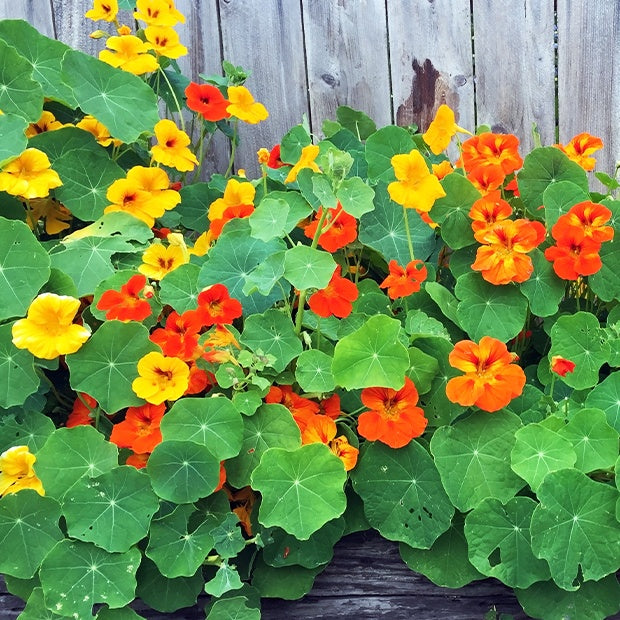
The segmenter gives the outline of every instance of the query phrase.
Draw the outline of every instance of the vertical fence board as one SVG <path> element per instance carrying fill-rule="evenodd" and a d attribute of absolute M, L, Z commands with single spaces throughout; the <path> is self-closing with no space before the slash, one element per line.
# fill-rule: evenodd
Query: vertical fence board
<path fill-rule="evenodd" d="M 415 124 L 425 131 L 439 106 L 444 103 L 453 108 L 459 125 L 471 129 L 474 124 L 474 101 L 472 51 L 470 31 L 470 0 L 387 0 L 394 113 L 395 122 L 399 125 Z"/>
<path fill-rule="evenodd" d="M 0 19 L 22 19 L 26 21 L 44 35 L 55 39 L 54 21 L 52 7 L 49 0 L 6 0 L 0 2 Z"/>
<path fill-rule="evenodd" d="M 259 147 L 271 148 L 287 130 L 301 121 L 303 113 L 307 113 L 306 78 L 301 14 L 299 3 L 288 0 L 220 0 L 220 16 L 224 58 L 251 71 L 251 75 L 246 84 L 256 99 L 265 105 L 270 114 L 269 118 L 257 125 L 239 124 L 241 137 L 241 147 L 236 159 L 237 167 L 246 168 L 249 174 L 256 174 L 258 169 L 256 153 Z"/>
<path fill-rule="evenodd" d="M 560 142 L 565 143 L 576 134 L 586 131 L 603 139 L 604 149 L 596 154 L 598 170 L 613 174 L 616 160 L 620 160 L 620 3 L 604 0 L 582 3 L 569 0 L 558 0 L 558 82 L 559 104 L 559 132 Z"/>
<path fill-rule="evenodd" d="M 71 47 L 97 57 L 99 51 L 105 47 L 105 40 L 96 40 L 89 38 L 89 34 L 98 29 L 113 33 L 113 26 L 105 22 L 96 22 L 84 17 L 85 12 L 92 7 L 92 3 L 82 0 L 67 2 L 63 0 L 51 0 L 53 10 L 55 29 L 57 38 Z"/>
<path fill-rule="evenodd" d="M 390 88 L 385 4 L 384 0 L 341 0 L 329 2 L 322 0 L 304 0 L 303 5 L 304 26 L 310 96 L 312 130 L 319 135 L 324 119 L 335 119 L 336 107 L 346 105 L 365 112 L 380 126 L 391 124 Z"/>
<path fill-rule="evenodd" d="M 554 43 L 554 15 L 553 2 L 541 2 L 537 0 L 525 0 L 505 4 L 490 0 L 473 0 L 473 10 L 477 120 L 478 124 L 487 124 L 492 126 L 493 131 L 501 133 L 514 133 L 521 140 L 521 152 L 528 152 L 533 147 L 532 122 L 537 124 L 544 144 L 553 144 L 555 128 Z"/>

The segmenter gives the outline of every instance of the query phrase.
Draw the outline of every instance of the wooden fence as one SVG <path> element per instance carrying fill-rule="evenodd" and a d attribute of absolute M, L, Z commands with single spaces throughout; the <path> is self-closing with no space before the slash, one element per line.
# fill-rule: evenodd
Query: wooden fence
<path fill-rule="evenodd" d="M 491 125 L 495 131 L 514 132 L 528 149 L 532 144 L 531 125 L 536 122 L 544 144 L 555 144 L 557 127 L 561 143 L 584 130 L 601 137 L 606 145 L 597 169 L 612 173 L 620 154 L 620 0 L 176 0 L 176 5 L 186 16 L 186 23 L 176 28 L 191 52 L 181 63 L 185 73 L 196 80 L 199 73 L 220 74 L 222 58 L 252 71 L 247 86 L 267 106 L 271 117 L 257 126 L 244 126 L 237 165 L 255 170 L 255 152 L 260 146 L 270 147 L 306 115 L 314 132 L 320 136 L 322 120 L 334 117 L 336 107 L 343 104 L 365 111 L 381 126 L 391 123 L 402 125 L 414 123 L 425 129 L 437 106 L 444 101 L 456 110 L 458 123 L 468 129 L 482 123 Z M 87 38 L 89 33 L 106 22 L 93 23 L 82 16 L 92 5 L 92 0 L 0 0 L 0 18 L 24 18 L 48 36 L 56 37 L 78 49 L 96 54 L 104 43 Z M 212 168 L 223 170 L 227 161 L 226 144 L 223 140 L 214 150 Z M 126 24 L 132 15 L 125 13 Z"/>

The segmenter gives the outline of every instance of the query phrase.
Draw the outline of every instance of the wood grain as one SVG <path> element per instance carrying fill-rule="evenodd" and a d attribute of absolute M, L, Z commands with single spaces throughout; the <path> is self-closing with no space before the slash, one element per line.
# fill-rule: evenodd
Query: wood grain
<path fill-rule="evenodd" d="M 0 2 L 0 19 L 22 19 L 28 22 L 43 34 L 51 38 L 57 38 L 54 27 L 53 12 L 50 0 L 4 0 Z"/>

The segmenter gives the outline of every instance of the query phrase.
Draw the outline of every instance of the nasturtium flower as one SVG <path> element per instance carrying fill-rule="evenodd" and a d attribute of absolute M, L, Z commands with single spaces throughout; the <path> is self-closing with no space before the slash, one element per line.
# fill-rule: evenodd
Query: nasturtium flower
<path fill-rule="evenodd" d="M 62 182 L 57 172 L 51 169 L 51 164 L 47 154 L 35 148 L 27 148 L 24 152 L 4 166 L 0 171 L 0 190 L 25 199 L 40 198 L 46 197 L 51 189 L 61 186 Z"/>
<path fill-rule="evenodd" d="M 260 148 L 257 152 L 258 163 L 261 165 L 265 165 L 268 163 L 270 154 L 269 150 L 265 148 Z"/>
<path fill-rule="evenodd" d="M 230 102 L 225 98 L 217 87 L 209 84 L 200 84 L 192 82 L 185 88 L 186 104 L 189 109 L 200 114 L 206 121 L 216 122 L 230 117 L 230 113 L 226 110 Z"/>
<path fill-rule="evenodd" d="M 14 322 L 12 329 L 13 344 L 20 349 L 26 349 L 35 356 L 44 359 L 54 359 L 58 356 L 77 352 L 90 336 L 90 331 L 84 326 L 73 323 L 75 317 L 80 307 L 80 300 L 72 297 L 50 293 L 42 293 L 33 300 L 28 309 L 27 317 Z"/>
<path fill-rule="evenodd" d="M 383 288 L 387 288 L 390 299 L 395 299 L 408 296 L 420 290 L 421 284 L 427 277 L 427 270 L 423 261 L 419 260 L 410 261 L 405 267 L 400 266 L 397 261 L 392 259 L 388 264 L 389 274 L 378 287 Z"/>
<path fill-rule="evenodd" d="M 207 230 L 198 237 L 195 241 L 193 247 L 187 249 L 190 255 L 201 256 L 205 256 L 208 252 L 214 243 L 215 239 L 211 231 Z"/>
<path fill-rule="evenodd" d="M 202 326 L 208 327 L 217 324 L 231 324 L 233 320 L 242 316 L 242 307 L 240 302 L 236 299 L 230 297 L 228 290 L 226 286 L 218 283 L 211 286 L 199 294 L 197 299 L 198 307 L 196 311 L 198 316 L 198 320 Z"/>
<path fill-rule="evenodd" d="M 505 182 L 505 175 L 500 166 L 477 166 L 467 172 L 466 177 L 472 184 L 483 196 L 493 192 L 499 188 Z"/>
<path fill-rule="evenodd" d="M 494 338 L 484 335 L 478 344 L 469 340 L 464 340 L 457 343 L 448 358 L 450 365 L 464 372 L 464 376 L 452 377 L 446 385 L 446 395 L 451 402 L 467 407 L 474 405 L 487 412 L 495 412 L 509 404 L 511 400 L 521 394 L 527 378 L 522 368 L 514 363 L 516 356 L 508 350 L 505 344 Z"/>
<path fill-rule="evenodd" d="M 453 111 L 449 106 L 442 104 L 438 109 L 433 120 L 430 124 L 426 132 L 422 134 L 422 138 L 429 147 L 432 153 L 437 155 L 446 149 L 450 143 L 454 135 L 458 132 L 466 133 L 472 135 L 470 132 L 458 126 L 455 121 L 455 116 Z"/>
<path fill-rule="evenodd" d="M 474 136 L 464 141 L 461 148 L 462 152 L 458 164 L 463 166 L 467 174 L 480 167 L 489 167 L 501 172 L 504 177 L 522 167 L 523 161 L 518 152 L 519 141 L 517 137 L 511 134 L 498 134 L 487 132 Z"/>
<path fill-rule="evenodd" d="M 471 266 L 473 270 L 480 271 L 484 280 L 496 285 L 503 285 L 512 282 L 522 283 L 528 280 L 533 270 L 533 263 L 528 254 L 542 242 L 547 234 L 543 223 L 521 219 L 514 220 L 506 219 L 497 222 L 487 229 L 475 233 L 476 238 L 482 245 L 478 248 L 475 261 Z"/>
<path fill-rule="evenodd" d="M 178 23 L 185 23 L 185 16 L 177 10 L 173 0 L 136 0 L 136 10 L 133 17 L 150 25 L 167 27 L 174 26 Z"/>
<path fill-rule="evenodd" d="M 614 235 L 614 228 L 605 224 L 611 219 L 612 211 L 603 205 L 589 201 L 584 201 L 572 206 L 567 213 L 561 215 L 552 229 L 552 234 L 557 240 L 562 237 L 562 230 L 569 226 L 573 226 L 582 229 L 585 236 L 598 243 L 602 243 L 613 239 Z"/>
<path fill-rule="evenodd" d="M 283 183 L 290 183 L 295 182 L 300 171 L 305 168 L 309 168 L 315 172 L 321 172 L 321 171 L 315 160 L 319 153 L 319 146 L 310 144 L 302 148 L 300 159 L 296 162 L 288 173 Z"/>
<path fill-rule="evenodd" d="M 430 172 L 426 161 L 419 151 L 413 149 L 407 154 L 394 155 L 391 160 L 395 175 L 398 180 L 388 185 L 388 192 L 392 200 L 406 208 L 413 208 L 420 212 L 426 212 L 430 211 L 435 201 L 446 195 L 438 179 Z"/>
<path fill-rule="evenodd" d="M 194 154 L 190 150 L 187 146 L 191 143 L 189 136 L 183 131 L 177 128 L 176 124 L 172 120 L 166 119 L 162 119 L 155 125 L 154 132 L 158 143 L 151 148 L 151 155 L 155 161 L 164 165 L 174 168 L 179 171 L 184 172 L 192 171 L 199 162 Z"/>
<path fill-rule="evenodd" d="M 449 160 L 445 160 L 437 164 L 431 164 L 432 172 L 440 181 L 455 170 Z"/>
<path fill-rule="evenodd" d="M 554 145 L 561 150 L 573 161 L 582 167 L 584 170 L 589 171 L 593 170 L 596 164 L 596 159 L 591 155 L 598 150 L 603 149 L 603 143 L 601 139 L 586 133 L 580 133 L 572 138 L 566 145 L 559 144 Z"/>
<path fill-rule="evenodd" d="M 602 261 L 599 254 L 601 244 L 593 241 L 590 237 L 586 237 L 582 228 L 567 225 L 560 236 L 555 230 L 556 244 L 544 250 L 546 260 L 553 262 L 553 269 L 557 276 L 565 280 L 576 280 L 581 276 L 592 275 L 602 269 Z"/>
<path fill-rule="evenodd" d="M 198 340 L 202 326 L 199 320 L 198 313 L 194 310 L 188 310 L 180 315 L 176 311 L 172 311 L 167 317 L 164 328 L 156 328 L 150 336 L 150 340 L 159 346 L 162 350 L 164 355 L 177 357 L 187 362 L 197 359 L 203 351 L 198 345 Z"/>
<path fill-rule="evenodd" d="M 309 420 L 315 415 L 319 413 L 319 405 L 314 401 L 296 394 L 293 390 L 291 385 L 272 385 L 264 399 L 266 403 L 279 403 L 286 407 L 291 413 L 302 433 Z"/>
<path fill-rule="evenodd" d="M 315 414 L 310 417 L 301 434 L 302 441 L 302 445 L 306 445 L 312 443 L 322 443 L 328 446 L 333 454 L 340 458 L 347 472 L 355 467 L 359 451 L 358 449 L 350 445 L 347 438 L 343 435 L 336 437 L 337 432 L 337 428 L 334 420 L 325 415 Z"/>
<path fill-rule="evenodd" d="M 4 495 L 12 494 L 25 489 L 33 489 L 40 495 L 45 495 L 42 483 L 35 473 L 33 467 L 36 460 L 35 456 L 29 452 L 29 447 L 23 446 L 13 446 L 0 455 L 0 497 Z"/>
<path fill-rule="evenodd" d="M 229 103 L 227 110 L 231 116 L 235 117 L 244 122 L 255 124 L 268 118 L 268 112 L 263 104 L 255 101 L 249 90 L 244 86 L 229 86 L 227 92 Z"/>
<path fill-rule="evenodd" d="M 150 352 L 138 361 L 137 368 L 139 376 L 132 383 L 132 388 L 138 397 L 143 399 L 152 404 L 159 405 L 167 400 L 176 400 L 184 394 L 189 384 L 189 366 L 181 360 L 175 357 L 167 357 L 158 352 Z"/>
<path fill-rule="evenodd" d="M 276 144 L 269 153 L 269 156 L 267 162 L 267 167 L 274 169 L 280 168 L 286 165 L 281 159 L 281 148 L 280 144 Z"/>
<path fill-rule="evenodd" d="M 59 121 L 55 117 L 51 112 L 44 110 L 39 120 L 35 123 L 31 123 L 25 130 L 25 135 L 29 138 L 45 132 L 57 130 L 65 126 Z"/>
<path fill-rule="evenodd" d="M 106 126 L 91 115 L 85 115 L 75 126 L 92 134 L 100 145 L 106 147 L 112 144 L 116 146 L 122 145 L 122 141 L 111 137 L 110 133 Z"/>
<path fill-rule="evenodd" d="M 512 209 L 509 203 L 501 198 L 501 194 L 500 190 L 495 190 L 490 192 L 473 203 L 468 215 L 473 221 L 471 226 L 474 233 L 484 232 L 492 227 L 495 222 L 501 221 L 510 217 L 512 213 Z"/>
<path fill-rule="evenodd" d="M 328 445 L 332 453 L 339 458 L 340 458 L 344 465 L 346 471 L 350 471 L 356 466 L 359 453 L 359 449 L 349 444 L 348 438 L 344 435 L 341 435 L 331 440 Z"/>
<path fill-rule="evenodd" d="M 217 239 L 220 235 L 226 223 L 234 219 L 240 219 L 249 217 L 255 210 L 253 205 L 235 205 L 237 206 L 232 206 L 225 209 L 221 217 L 211 221 L 209 229 L 214 239 Z"/>
<path fill-rule="evenodd" d="M 117 0 L 94 0 L 93 8 L 87 11 L 84 16 L 89 19 L 96 21 L 103 20 L 109 22 L 115 21 L 119 9 Z"/>
<path fill-rule="evenodd" d="M 155 404 L 148 403 L 141 406 L 128 408 L 124 420 L 114 425 L 109 440 L 121 448 L 129 448 L 136 453 L 150 453 L 162 440 L 160 428 L 160 423 L 166 410 L 165 403 Z"/>
<path fill-rule="evenodd" d="M 233 179 L 229 179 L 225 188 L 223 197 L 215 200 L 209 207 L 207 216 L 210 222 L 209 230 L 213 239 L 217 239 L 221 233 L 224 225 L 232 219 L 249 217 L 254 211 L 254 207 L 253 203 L 256 191 L 254 186 L 250 182 Z"/>
<path fill-rule="evenodd" d="M 346 318 L 352 313 L 352 302 L 358 298 L 358 290 L 354 282 L 341 276 L 341 267 L 337 266 L 327 286 L 323 289 L 319 290 L 310 296 L 308 303 L 313 312 L 319 316 L 326 318 L 331 316 L 335 316 L 339 318 Z"/>
<path fill-rule="evenodd" d="M 99 52 L 99 59 L 114 67 L 119 68 L 135 75 L 141 75 L 158 70 L 159 65 L 155 56 L 148 52 L 154 47 L 149 43 L 142 41 L 139 37 L 132 35 L 125 35 L 123 36 L 111 36 L 106 41 L 106 49 Z"/>
<path fill-rule="evenodd" d="M 563 356 L 556 355 L 551 357 L 551 371 L 564 378 L 568 373 L 572 373 L 576 366 L 575 362 L 562 357 Z"/>
<path fill-rule="evenodd" d="M 44 198 L 31 199 L 29 202 L 29 208 L 27 214 L 27 222 L 30 227 L 34 229 L 36 223 L 42 219 L 45 221 L 45 230 L 47 234 L 52 235 L 56 234 L 68 228 L 73 217 L 70 211 L 60 203 L 48 196 Z"/>
<path fill-rule="evenodd" d="M 360 413 L 358 420 L 358 434 L 370 441 L 379 441 L 393 448 L 400 448 L 406 445 L 414 438 L 423 434 L 428 422 L 423 410 L 416 406 L 419 398 L 418 391 L 410 378 L 405 377 L 405 385 L 399 390 L 382 387 L 364 388 L 361 394 L 361 401 L 370 410 Z"/>
<path fill-rule="evenodd" d="M 94 419 L 91 414 L 98 406 L 97 401 L 87 393 L 79 393 L 75 400 L 71 411 L 65 423 L 65 427 L 70 428 L 83 425 L 93 425 Z"/>
<path fill-rule="evenodd" d="M 161 280 L 163 277 L 177 268 L 181 265 L 189 262 L 189 258 L 187 254 L 181 247 L 174 245 L 165 246 L 160 243 L 154 243 L 144 251 L 142 258 L 142 264 L 138 267 L 138 271 L 153 280 Z"/>
<path fill-rule="evenodd" d="M 319 413 L 327 416 L 335 420 L 339 418 L 341 414 L 341 406 L 339 394 L 335 393 L 328 397 L 324 399 L 319 402 Z"/>
<path fill-rule="evenodd" d="M 215 377 L 212 373 L 206 371 L 198 367 L 195 362 L 188 362 L 190 371 L 189 376 L 189 383 L 184 395 L 198 394 L 217 384 Z"/>
<path fill-rule="evenodd" d="M 140 469 L 144 468 L 147 464 L 150 453 L 133 453 L 126 458 L 125 464 L 131 466 L 135 467 L 136 469 Z"/>
<path fill-rule="evenodd" d="M 188 53 L 187 47 L 181 44 L 178 33 L 173 28 L 165 26 L 159 26 L 151 25 L 146 28 L 144 32 L 146 39 L 151 45 L 156 54 L 169 58 L 176 59 Z"/>
<path fill-rule="evenodd" d="M 122 285 L 120 291 L 112 289 L 104 291 L 96 305 L 97 309 L 106 312 L 106 319 L 111 320 L 116 319 L 124 322 L 131 321 L 142 321 L 153 313 L 148 300 L 140 296 L 141 292 L 144 296 L 146 286 L 146 276 L 138 274 L 131 277 L 126 284 Z M 152 290 L 149 286 L 149 292 L 152 297 Z"/>
<path fill-rule="evenodd" d="M 343 210 L 339 202 L 336 208 L 329 208 L 322 224 L 322 231 L 318 240 L 318 245 L 322 248 L 331 253 L 335 252 L 356 240 L 357 236 L 357 221 L 354 217 Z M 323 207 L 320 207 L 312 222 L 304 227 L 304 233 L 306 237 L 313 239 L 316 233 L 319 222 L 323 214 Z"/>

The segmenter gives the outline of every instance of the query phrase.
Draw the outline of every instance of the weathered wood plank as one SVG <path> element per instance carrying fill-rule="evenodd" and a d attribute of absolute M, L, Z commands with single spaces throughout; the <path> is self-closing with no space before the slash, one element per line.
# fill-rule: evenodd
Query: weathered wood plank
<path fill-rule="evenodd" d="M 474 128 L 474 92 L 469 0 L 387 0 L 394 115 L 397 125 L 415 124 L 425 131 L 439 106 L 444 103 L 450 106 L 455 112 L 458 124 L 466 128 Z"/>
<path fill-rule="evenodd" d="M 613 174 L 616 161 L 620 160 L 620 3 L 602 0 L 583 3 L 566 0 L 557 0 L 558 40 L 559 141 L 565 143 L 576 134 L 586 131 L 602 138 L 605 148 L 596 154 L 598 170 Z"/>
<path fill-rule="evenodd" d="M 490 125 L 496 133 L 514 133 L 520 140 L 522 154 L 533 148 L 532 123 L 537 123 L 543 144 L 553 144 L 555 128 L 554 43 L 554 14 L 553 3 L 528 0 L 506 4 L 488 0 L 473 0 L 474 47 L 475 55 L 477 123 Z"/>
<path fill-rule="evenodd" d="M 340 0 L 336 2 L 326 2 L 322 0 L 304 0 L 303 11 L 312 129 L 314 133 L 320 134 L 322 123 L 325 119 L 335 119 L 336 107 L 346 105 L 365 112 L 380 126 L 392 123 L 385 0 Z"/>
<path fill-rule="evenodd" d="M 106 31 L 113 32 L 113 26 L 103 22 L 98 23 L 84 17 L 85 12 L 92 7 L 92 3 L 85 0 L 80 0 L 73 2 L 68 2 L 61 0 L 51 0 L 54 18 L 54 25 L 57 38 L 71 47 L 97 57 L 99 51 L 105 47 L 104 39 L 96 40 L 89 38 L 90 33 L 99 28 Z"/>
<path fill-rule="evenodd" d="M 43 34 L 51 38 L 55 38 L 55 33 L 52 6 L 49 0 L 5 0 L 0 2 L 0 19 L 22 19 L 28 22 Z"/>
<path fill-rule="evenodd" d="M 256 152 L 260 147 L 271 148 L 293 126 L 301 122 L 303 114 L 308 112 L 306 74 L 304 60 L 302 22 L 299 4 L 282 0 L 220 0 L 220 12 L 223 55 L 225 59 L 252 72 L 246 85 L 257 101 L 263 103 L 269 112 L 269 118 L 256 125 L 240 123 L 241 145 L 236 161 L 237 167 L 244 168 L 253 176 L 258 170 Z"/>

